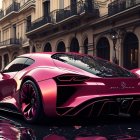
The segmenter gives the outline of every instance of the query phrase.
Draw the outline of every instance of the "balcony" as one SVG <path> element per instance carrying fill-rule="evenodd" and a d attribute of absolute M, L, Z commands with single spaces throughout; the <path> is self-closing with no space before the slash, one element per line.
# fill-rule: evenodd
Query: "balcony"
<path fill-rule="evenodd" d="M 27 7 L 28 8 L 32 6 L 32 5 L 35 6 L 35 0 L 21 0 L 20 3 L 14 2 L 5 10 L 1 9 L 0 12 L 0 19 L 4 17 L 8 17 L 6 16 L 12 12 L 18 12 L 24 9 L 25 11 Z"/>
<path fill-rule="evenodd" d="M 1 42 L 0 41 L 0 46 L 15 45 L 19 45 L 20 44 L 20 40 L 18 39 L 12 38 Z"/>
<path fill-rule="evenodd" d="M 20 9 L 20 3 L 14 2 L 6 9 L 6 15 L 14 11 L 16 12 L 17 11 Z"/>
<path fill-rule="evenodd" d="M 97 14 L 98 9 L 95 9 L 94 6 L 94 0 L 86 0 L 84 1 L 80 1 L 74 5 L 70 5 L 67 7 L 63 9 L 58 9 L 53 11 L 49 13 L 47 17 L 42 17 L 31 23 L 31 25 L 27 27 L 27 32 L 31 31 L 40 27 L 48 23 L 50 23 L 54 24 L 58 22 L 60 22 L 66 19 L 70 18 L 74 16 L 81 15 L 83 13 L 95 15 Z"/>
<path fill-rule="evenodd" d="M 130 8 L 135 6 L 139 4 L 140 4 L 140 0 L 134 0 L 136 1 L 132 0 L 116 0 L 112 2 L 108 5 L 108 15 L 111 16 L 118 13 Z"/>
<path fill-rule="evenodd" d="M 76 3 L 76 5 L 73 4 L 68 6 L 69 7 L 63 8 L 65 9 L 60 9 L 56 10 L 51 13 L 51 17 L 53 22 L 59 22 L 66 19 L 71 17 L 75 15 L 81 15 L 83 13 L 95 15 L 97 15 L 98 11 L 98 9 L 95 9 L 95 8 L 94 4 L 95 6 L 94 0 L 83 0 L 85 1 L 80 1 Z"/>
<path fill-rule="evenodd" d="M 28 32 L 35 29 L 40 27 L 48 23 L 51 23 L 51 19 L 48 15 L 48 17 L 43 17 L 39 18 L 33 22 L 32 21 L 31 25 L 27 26 L 27 32 Z"/>

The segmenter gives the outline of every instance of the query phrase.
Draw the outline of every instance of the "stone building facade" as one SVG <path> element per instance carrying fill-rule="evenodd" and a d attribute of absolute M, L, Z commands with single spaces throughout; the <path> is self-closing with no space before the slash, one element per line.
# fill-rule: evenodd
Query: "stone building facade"
<path fill-rule="evenodd" d="M 30 48 L 29 47 L 29 40 L 25 34 L 26 34 L 26 28 L 28 17 L 30 17 L 35 8 L 35 4 L 34 0 L 15 0 L 17 1 L 9 0 L 3 0 L 2 3 L 2 8 L 0 11 L 0 69 L 2 69 L 4 67 L 18 55 L 29 52 Z"/>
<path fill-rule="evenodd" d="M 39 0 L 33 1 L 23 0 L 15 1 L 20 3 L 20 8 L 15 12 L 17 16 L 9 16 L 5 21 L 2 17 L 0 21 L 1 34 L 1 38 L 3 42 L 2 36 L 8 36 L 3 34 L 3 30 L 7 28 L 6 23 L 9 24 L 9 20 L 11 22 L 11 26 L 9 30 L 11 29 L 11 33 L 6 33 L 12 35 L 13 35 L 12 31 L 14 27 L 16 20 L 19 24 L 21 19 L 23 19 L 24 27 L 24 31 L 23 35 L 25 39 L 29 39 L 26 47 L 20 42 L 21 47 L 16 47 L 19 54 L 28 52 L 48 52 L 52 51 L 61 52 L 76 52 L 88 54 L 103 58 L 116 63 L 128 69 L 132 69 L 140 67 L 140 20 L 139 16 L 140 0 L 75 0 Z M 9 54 L 12 60 L 12 54 L 17 50 L 13 48 L 17 45 L 14 45 L 14 47 L 10 47 L 6 47 L 6 51 L 10 52 L 10 48 L 13 52 Z M 22 12 L 21 7 L 21 3 L 23 3 L 27 6 L 29 5 L 24 3 L 31 3 L 27 9 L 27 10 Z M 18 39 L 23 38 L 17 30 L 16 37 Z M 2 52 L 2 59 L 4 60 L 4 55 Z M 4 48 L 0 47 L 0 53 L 1 51 Z M 16 19 L 14 23 L 14 18 Z M 7 17 L 6 15 L 3 17 Z M 5 6 L 2 7 L 5 8 Z"/>

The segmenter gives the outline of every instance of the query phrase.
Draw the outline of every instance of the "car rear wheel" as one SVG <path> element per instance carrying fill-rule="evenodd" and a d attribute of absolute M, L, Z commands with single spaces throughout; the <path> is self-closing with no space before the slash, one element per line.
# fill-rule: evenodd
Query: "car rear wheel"
<path fill-rule="evenodd" d="M 27 81 L 25 81 L 22 85 L 20 91 L 21 91 L 20 93 L 21 109 L 22 114 L 25 120 L 29 123 L 33 123 L 37 122 L 41 119 L 42 115 L 42 104 L 41 100 L 40 93 L 36 85 L 33 81 L 29 80 Z"/>

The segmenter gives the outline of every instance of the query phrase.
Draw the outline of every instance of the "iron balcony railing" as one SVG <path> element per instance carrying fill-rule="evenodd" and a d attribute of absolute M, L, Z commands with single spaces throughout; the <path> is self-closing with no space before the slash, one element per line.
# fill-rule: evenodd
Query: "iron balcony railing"
<path fill-rule="evenodd" d="M 67 7 L 63 9 L 59 9 L 54 11 L 51 13 L 52 21 L 55 22 L 59 22 L 70 17 L 75 15 L 79 15 L 83 13 L 83 12 L 88 13 L 93 13 L 94 9 L 94 4 L 93 0 L 88 0 L 82 1 L 83 0 L 79 1 L 76 5 L 72 4 Z"/>
<path fill-rule="evenodd" d="M 127 9 L 129 9 L 129 8 L 137 5 L 140 4 L 140 0 L 116 0 L 112 2 L 108 5 L 108 15 L 110 16 L 118 13 Z"/>
<path fill-rule="evenodd" d="M 50 23 L 54 23 L 59 22 L 66 19 L 71 17 L 75 15 L 79 15 L 83 13 L 83 12 L 88 13 L 96 14 L 98 13 L 94 11 L 99 10 L 94 8 L 95 5 L 94 0 L 82 0 L 78 2 L 79 3 L 69 5 L 69 6 L 63 9 L 58 9 L 51 12 L 45 17 L 44 16 L 36 20 L 29 25 L 29 27 L 27 24 L 27 32 L 28 32 L 35 29 L 40 27 L 44 25 L 45 24 Z"/>
<path fill-rule="evenodd" d="M 14 11 L 18 11 L 20 8 L 20 3 L 14 2 L 6 9 L 6 15 Z"/>
<path fill-rule="evenodd" d="M 47 16 L 49 17 L 41 17 L 36 20 L 29 25 L 27 25 L 27 32 L 33 30 L 46 24 L 51 22 L 51 17 Z"/>
<path fill-rule="evenodd" d="M 19 45 L 20 44 L 20 40 L 15 38 L 10 38 L 10 39 L 0 42 L 0 46 L 13 45 Z"/>
<path fill-rule="evenodd" d="M 8 14 L 14 11 L 16 12 L 20 10 L 22 8 L 29 4 L 35 3 L 35 0 L 21 0 L 20 3 L 18 3 L 14 1 L 6 10 L 2 10 L 1 8 L 0 13 L 0 19 L 7 15 Z"/>

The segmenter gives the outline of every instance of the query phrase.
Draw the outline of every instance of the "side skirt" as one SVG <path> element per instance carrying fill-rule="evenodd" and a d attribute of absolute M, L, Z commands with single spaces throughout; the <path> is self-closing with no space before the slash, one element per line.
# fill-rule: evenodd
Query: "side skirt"
<path fill-rule="evenodd" d="M 21 114 L 15 106 L 9 103 L 1 103 L 0 101 L 0 110 L 13 113 L 21 115 Z"/>

